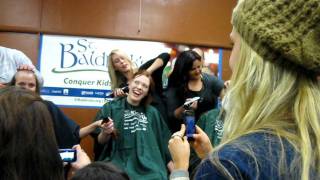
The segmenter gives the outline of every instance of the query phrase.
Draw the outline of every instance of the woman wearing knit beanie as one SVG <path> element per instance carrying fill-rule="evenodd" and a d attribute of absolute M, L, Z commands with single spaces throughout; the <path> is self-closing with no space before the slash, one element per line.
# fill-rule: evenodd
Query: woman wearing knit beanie
<path fill-rule="evenodd" d="M 204 131 L 197 127 L 192 146 L 203 161 L 198 168 L 195 179 L 289 179 L 293 180 L 300 179 L 306 180 L 313 179 L 320 179 L 320 84 L 317 80 L 317 75 L 320 71 L 320 0 L 239 0 L 238 4 L 234 10 L 232 19 L 233 29 L 230 35 L 234 45 L 229 63 L 233 71 L 230 87 L 227 95 L 230 101 L 236 103 L 228 103 L 229 109 L 226 113 L 223 138 L 219 146 L 213 148 Z M 187 173 L 188 159 L 190 151 L 189 144 L 185 137 L 178 137 L 184 135 L 186 127 L 182 126 L 181 130 L 175 133 L 169 142 L 169 147 L 175 167 L 170 179 L 189 179 Z"/>

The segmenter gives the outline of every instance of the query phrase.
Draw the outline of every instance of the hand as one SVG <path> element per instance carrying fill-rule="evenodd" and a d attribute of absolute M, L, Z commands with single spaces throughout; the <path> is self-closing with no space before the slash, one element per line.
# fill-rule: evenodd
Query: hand
<path fill-rule="evenodd" d="M 94 122 L 94 127 L 97 128 L 101 128 L 102 126 L 101 127 L 102 123 L 103 120 L 99 120 Z"/>
<path fill-rule="evenodd" d="M 82 168 L 91 163 L 91 161 L 87 154 L 85 152 L 81 147 L 80 145 L 76 145 L 72 147 L 74 148 L 72 149 L 76 149 L 77 151 L 77 160 L 75 162 L 71 163 L 71 168 L 72 166 L 73 170 L 78 170 Z"/>
<path fill-rule="evenodd" d="M 19 66 L 18 69 L 19 70 L 25 70 L 34 71 L 35 69 L 35 67 L 33 65 L 29 64 L 23 64 Z"/>
<path fill-rule="evenodd" d="M 189 108 L 193 109 L 191 110 L 196 110 L 198 107 L 198 101 L 196 101 L 192 102 L 189 106 Z M 187 102 L 193 99 L 194 98 L 188 98 L 184 101 Z"/>
<path fill-rule="evenodd" d="M 6 86 L 5 84 L 1 83 L 0 84 L 0 89 L 3 88 L 7 87 Z"/>
<path fill-rule="evenodd" d="M 224 89 L 228 89 L 230 85 L 230 80 L 228 80 L 224 82 Z"/>
<path fill-rule="evenodd" d="M 102 123 L 100 126 L 102 130 L 103 133 L 110 135 L 114 130 L 114 125 L 113 120 L 109 117 L 108 116 L 109 121 L 106 123 Z"/>
<path fill-rule="evenodd" d="M 169 145 L 168 146 L 172 159 L 174 165 L 174 169 L 184 170 L 188 170 L 189 162 L 190 150 L 190 146 L 187 140 L 187 137 L 182 135 L 186 134 L 185 133 L 185 125 L 182 124 L 181 126 L 181 130 L 177 132 L 174 133 L 169 141 Z"/>
<path fill-rule="evenodd" d="M 208 136 L 207 135 L 200 127 L 196 126 L 196 134 L 193 135 L 194 141 L 190 143 L 196 152 L 199 158 L 203 159 L 204 158 L 210 153 L 213 151 L 213 147 Z"/>
<path fill-rule="evenodd" d="M 194 110 L 196 110 L 198 107 L 198 101 L 194 101 L 191 105 L 190 107 Z"/>
<path fill-rule="evenodd" d="M 126 94 L 121 88 L 116 88 L 114 91 L 114 97 L 120 97 L 127 96 L 127 92 Z"/>

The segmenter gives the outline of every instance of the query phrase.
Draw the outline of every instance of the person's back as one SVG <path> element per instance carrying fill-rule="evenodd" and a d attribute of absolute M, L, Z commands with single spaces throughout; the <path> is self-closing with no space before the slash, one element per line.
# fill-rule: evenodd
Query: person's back
<path fill-rule="evenodd" d="M 58 147 L 54 137 L 54 133 L 50 114 L 47 109 L 41 98 L 32 92 L 15 87 L 9 87 L 4 90 L 0 97 L 0 162 L 0 179 L 7 179 L 18 180 L 22 179 L 27 180 L 41 180 L 45 179 L 50 180 L 63 180 L 63 166 L 58 151 Z"/>

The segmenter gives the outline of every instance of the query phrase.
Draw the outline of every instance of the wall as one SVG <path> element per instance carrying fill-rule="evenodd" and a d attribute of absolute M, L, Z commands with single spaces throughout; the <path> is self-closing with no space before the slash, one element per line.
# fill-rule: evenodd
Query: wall
<path fill-rule="evenodd" d="M 236 5 L 236 0 L 200 0 L 103 0 L 0 0 L 0 45 L 22 50 L 28 56 L 37 64 L 39 44 L 39 33 L 60 34 L 115 38 L 149 40 L 207 46 L 224 48 L 223 61 L 223 79 L 229 79 L 231 73 L 227 61 L 230 55 L 230 46 L 229 33 L 231 30 L 230 20 L 232 9 Z M 66 115 L 77 121 L 82 126 L 89 124 L 98 110 L 92 109 L 62 108 Z M 92 156 L 92 140 L 86 137 L 81 143 L 90 156 Z"/>

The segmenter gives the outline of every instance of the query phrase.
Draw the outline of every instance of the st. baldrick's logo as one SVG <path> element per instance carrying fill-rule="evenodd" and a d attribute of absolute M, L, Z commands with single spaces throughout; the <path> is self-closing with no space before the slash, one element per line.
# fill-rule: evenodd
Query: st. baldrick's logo
<path fill-rule="evenodd" d="M 107 72 L 107 62 L 108 56 L 105 52 L 97 51 L 97 50 L 94 46 L 94 42 L 90 42 L 86 39 L 79 39 L 75 44 L 69 43 L 67 44 L 59 43 L 61 48 L 61 53 L 60 64 L 59 68 L 54 68 L 53 67 L 52 72 L 57 73 L 74 72 L 85 71 L 98 71 Z"/>

